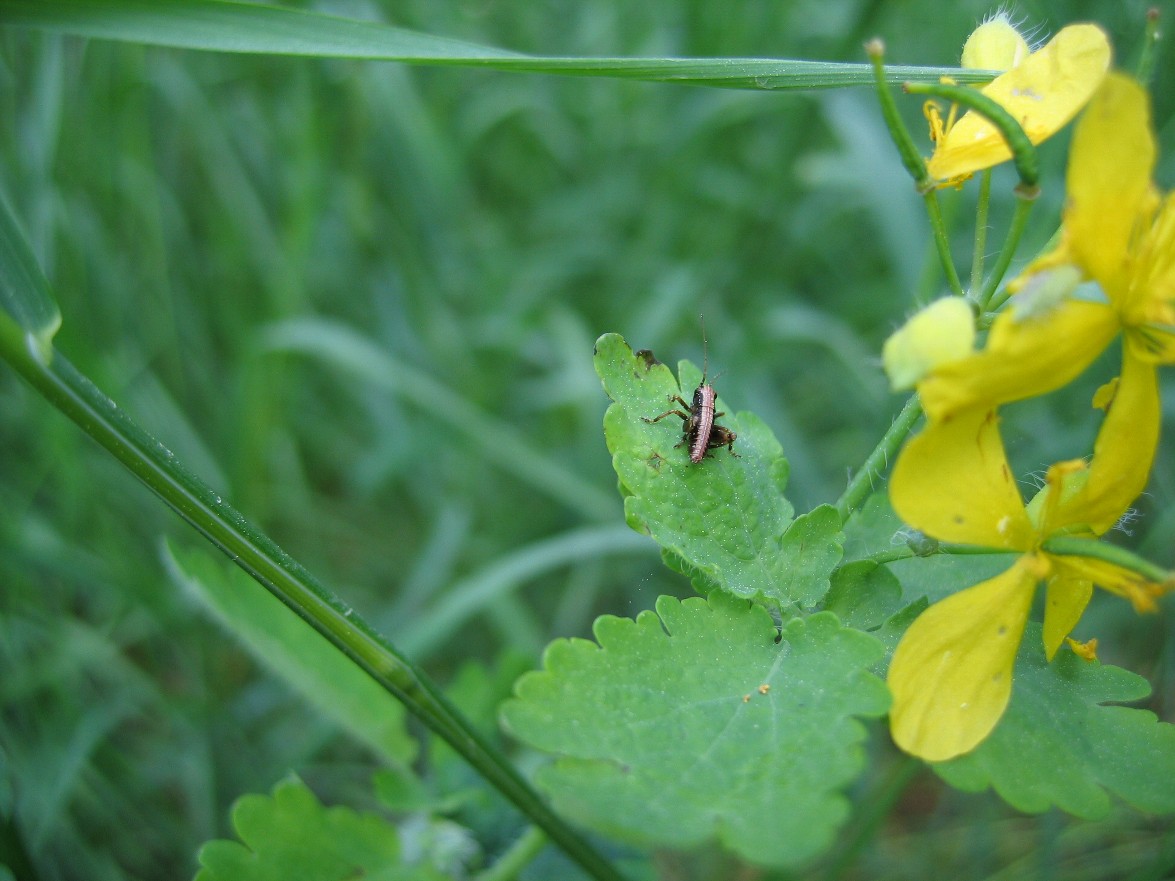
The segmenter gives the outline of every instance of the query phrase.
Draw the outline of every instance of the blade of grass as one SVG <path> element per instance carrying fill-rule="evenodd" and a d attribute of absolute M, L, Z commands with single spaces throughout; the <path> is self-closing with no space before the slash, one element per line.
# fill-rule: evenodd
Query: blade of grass
<path fill-rule="evenodd" d="M 613 521 L 619 509 L 617 497 L 583 480 L 552 457 L 525 441 L 508 424 L 494 418 L 427 374 L 395 358 L 355 331 L 339 323 L 318 319 L 293 319 L 272 325 L 263 336 L 263 344 L 272 351 L 301 353 L 317 357 L 351 371 L 377 387 L 388 389 L 468 438 L 477 447 L 478 455 L 592 520 Z"/>
<path fill-rule="evenodd" d="M 506 556 L 455 585 L 435 604 L 404 630 L 400 641 L 408 655 L 420 659 L 433 651 L 464 622 L 475 615 L 496 598 L 513 587 L 543 572 L 578 561 L 596 559 L 610 554 L 631 553 L 655 553 L 659 548 L 647 538 L 623 526 L 603 526 L 574 530 L 530 545 Z"/>
<path fill-rule="evenodd" d="M 0 198 L 0 309 L 10 315 L 22 328 L 30 333 L 44 355 L 51 346 L 51 342 L 61 323 L 61 316 L 46 279 L 30 250 L 24 244 L 25 240 L 16 219 L 11 212 L 6 201 Z"/>
<path fill-rule="evenodd" d="M 756 58 L 644 58 L 531 56 L 384 25 L 274 6 L 207 0 L 0 0 L 0 19 L 7 23 L 85 37 L 209 51 L 367 59 L 570 75 L 599 76 L 759 90 L 804 90 L 873 84 L 870 65 Z M 908 81 L 935 83 L 945 75 L 959 83 L 987 82 L 995 72 L 945 68 L 895 66 L 886 68 L 886 79 L 895 84 Z"/>
<path fill-rule="evenodd" d="M 0 311 L 0 355 L 53 405 L 72 420 L 219 549 L 354 662 L 448 744 L 594 878 L 620 881 L 621 876 L 595 849 L 554 814 L 511 763 L 462 716 L 428 677 L 306 570 L 211 489 L 182 466 L 165 446 L 142 430 L 123 411 L 55 350 L 46 350 L 35 335 L 21 328 L 7 313 Z M 5 242 L 0 255 L 28 249 L 23 240 Z"/>

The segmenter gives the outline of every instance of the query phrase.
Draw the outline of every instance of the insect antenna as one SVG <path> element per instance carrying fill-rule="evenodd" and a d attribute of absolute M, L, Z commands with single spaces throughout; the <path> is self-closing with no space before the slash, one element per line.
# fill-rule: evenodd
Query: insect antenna
<path fill-rule="evenodd" d="M 702 385 L 706 385 L 706 381 L 708 370 L 708 344 L 705 330 L 704 319 L 704 314 L 700 313 L 699 317 L 703 339 L 704 363 L 703 370 Z"/>
<path fill-rule="evenodd" d="M 704 357 L 703 374 L 701 385 L 703 386 L 707 385 L 708 367 L 708 343 L 704 323 L 704 314 L 699 315 L 703 340 L 703 353 Z M 724 370 L 714 377 L 715 382 L 728 371 Z"/>

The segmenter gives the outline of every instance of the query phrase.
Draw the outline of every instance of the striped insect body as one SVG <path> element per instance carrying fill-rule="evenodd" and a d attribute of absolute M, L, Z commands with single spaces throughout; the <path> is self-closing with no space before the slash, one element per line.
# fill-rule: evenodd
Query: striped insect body
<path fill-rule="evenodd" d="M 708 348 L 703 323 L 704 366 L 702 381 L 694 392 L 692 402 L 688 403 L 678 395 L 670 395 L 668 399 L 689 411 L 673 408 L 653 418 L 641 417 L 645 423 L 655 423 L 670 415 L 677 415 L 683 422 L 682 439 L 676 446 L 688 445 L 690 464 L 698 464 L 714 449 L 726 446 L 731 455 L 738 456 L 733 450 L 733 444 L 737 437 L 736 433 L 716 422 L 717 418 L 723 416 L 724 412 L 716 411 L 716 390 L 707 382 L 708 360 Z"/>

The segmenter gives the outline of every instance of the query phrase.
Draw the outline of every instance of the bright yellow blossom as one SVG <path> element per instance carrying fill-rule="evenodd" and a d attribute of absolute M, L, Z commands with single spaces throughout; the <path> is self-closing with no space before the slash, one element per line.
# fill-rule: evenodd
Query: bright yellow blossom
<path fill-rule="evenodd" d="M 973 62 L 996 63 L 1002 61 L 1013 66 L 980 90 L 1007 110 L 1020 124 L 1033 145 L 1042 142 L 1065 126 L 1091 97 L 1109 69 L 1112 51 L 1106 34 L 1093 24 L 1079 24 L 1065 27 L 1041 49 L 1026 56 L 990 22 L 982 26 L 968 43 L 967 58 Z M 931 178 L 944 184 L 955 183 L 975 172 L 1012 159 L 1012 154 L 1000 131 L 982 115 L 970 110 L 955 121 L 942 121 L 932 103 L 927 110 L 936 147 L 927 167 Z"/>
<path fill-rule="evenodd" d="M 1059 247 L 1032 263 L 1012 286 L 1018 292 L 995 321 L 982 351 L 937 367 L 917 385 L 924 408 L 933 421 L 972 408 L 990 409 L 1003 403 L 1043 394 L 1071 381 L 1085 369 L 1121 331 L 1124 335 L 1124 358 L 1149 364 L 1175 363 L 1175 194 L 1161 200 L 1150 179 L 1157 153 L 1151 124 L 1149 99 L 1142 87 L 1125 75 L 1110 74 L 1092 100 L 1075 131 L 1067 176 L 1067 199 Z M 1084 280 L 1096 280 L 1102 292 L 1092 297 L 1077 286 Z M 1141 376 L 1143 372 L 1130 369 L 1125 375 Z"/>
<path fill-rule="evenodd" d="M 968 752 L 986 738 L 1002 716 L 1011 695 L 1013 666 L 1038 582 L 1047 583 L 1043 637 L 1045 654 L 1050 660 L 1083 614 L 1095 584 L 1129 599 L 1139 611 L 1153 609 L 1155 597 L 1172 586 L 1156 584 L 1127 569 L 1097 557 L 1047 552 L 1043 543 L 1054 537 L 1086 538 L 1092 543 L 1115 524 L 1145 485 L 1157 440 L 1160 416 L 1155 371 L 1135 359 L 1123 367 L 1140 375 L 1124 375 L 1110 403 L 1090 463 L 1077 459 L 1049 467 L 1043 488 L 1026 507 L 1011 473 L 994 410 L 974 409 L 931 424 L 904 448 L 891 476 L 890 495 L 895 510 L 905 522 L 936 539 L 1016 552 L 1020 555 L 1006 572 L 932 605 L 911 625 L 894 653 L 887 680 L 894 698 L 890 725 L 895 742 L 905 751 L 931 761 L 941 761 Z"/>

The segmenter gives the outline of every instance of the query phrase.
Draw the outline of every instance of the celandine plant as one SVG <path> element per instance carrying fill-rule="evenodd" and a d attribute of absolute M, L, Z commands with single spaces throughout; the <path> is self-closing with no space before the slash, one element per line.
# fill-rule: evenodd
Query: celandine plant
<path fill-rule="evenodd" d="M 552 877 L 532 864 L 550 843 L 594 878 L 703 877 L 714 872 L 780 878 L 816 865 L 838 878 L 923 760 L 946 784 L 967 792 L 992 791 L 1018 811 L 1102 818 L 1117 800 L 1148 814 L 1175 814 L 1175 726 L 1129 705 L 1149 694 L 1142 676 L 1098 662 L 1096 641 L 1071 638 L 1097 586 L 1124 598 L 1139 612 L 1153 612 L 1175 585 L 1173 574 L 1103 539 L 1130 511 L 1153 469 L 1161 416 L 1158 369 L 1175 361 L 1175 197 L 1161 195 L 1152 180 L 1157 152 L 1148 95 L 1140 80 L 1113 69 L 1110 41 L 1095 24 L 1072 24 L 1035 51 L 1003 15 L 973 33 L 958 70 L 887 69 L 880 41 L 869 43 L 870 66 L 785 62 L 535 58 L 312 13 L 214 0 L 177 4 L 0 1 L 0 20 L 11 25 L 190 48 L 334 55 L 765 88 L 874 84 L 902 161 L 925 199 L 950 294 L 915 313 L 884 347 L 883 359 L 894 388 L 917 390 L 837 501 L 798 515 L 786 496 L 790 463 L 765 421 L 699 393 L 682 427 L 653 419 L 704 383 L 689 361 L 672 369 L 612 332 L 597 339 L 594 366 L 610 400 L 603 427 L 630 528 L 658 543 L 665 565 L 689 578 L 699 597 L 663 598 L 634 618 L 600 617 L 590 639 L 555 640 L 493 715 L 517 742 L 544 757 L 528 780 L 465 712 L 489 686 L 475 677 L 444 690 L 132 422 L 52 347 L 61 319 L 47 284 L 7 209 L 0 218 L 0 355 L 252 577 L 230 577 L 189 554 L 169 552 L 173 573 L 322 710 L 370 747 L 386 766 L 375 779 L 381 811 L 328 808 L 297 778 L 240 799 L 231 819 L 238 840 L 212 840 L 200 851 L 198 879 L 464 878 L 477 868 L 477 843 L 458 821 L 462 795 L 414 771 L 418 743 L 405 730 L 404 707 L 433 734 L 434 762 L 456 753 L 533 824 L 480 878 Z M 1047 466 L 1038 491 L 1026 502 L 1005 450 L 1000 408 L 1072 382 L 1119 338 L 1122 368 L 1092 399 L 1102 421 L 1092 448 Z M 1035 147 L 1080 115 L 1072 139 L 1061 228 L 1052 245 L 1011 281 L 1005 280 L 1039 186 Z M 1002 571 L 932 603 L 890 569 L 988 555 L 1006 563 Z M 966 287 L 951 261 L 939 189 L 980 186 L 974 260 Z M 877 721 L 887 716 L 894 745 L 909 756 L 887 790 L 873 798 L 851 844 L 843 844 L 853 789 L 885 750 Z M 1020 176 L 1017 209 L 995 265 L 984 265 L 991 167 L 1010 160 Z M 924 95 L 934 154 L 928 159 L 901 123 L 890 86 Z M 707 451 L 714 407 L 728 432 Z M 4 796 L 0 809 L 19 828 L 19 803 Z M 886 492 L 874 492 L 894 459 Z M 1042 583 L 1043 614 L 1032 613 Z"/>

